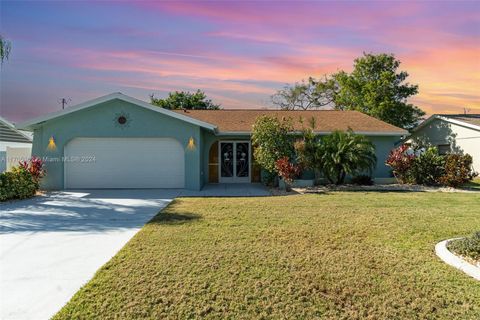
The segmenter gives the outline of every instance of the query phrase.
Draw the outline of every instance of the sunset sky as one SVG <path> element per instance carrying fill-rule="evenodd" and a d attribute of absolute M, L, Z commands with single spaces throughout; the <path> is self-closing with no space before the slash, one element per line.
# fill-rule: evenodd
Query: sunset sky
<path fill-rule="evenodd" d="M 350 72 L 353 60 L 364 52 L 393 53 L 402 61 L 401 69 L 410 72 L 409 82 L 420 85 L 420 93 L 410 100 L 428 113 L 462 113 L 465 106 L 473 113 L 480 113 L 480 1 L 430 2 L 345 2 L 275 2 L 271 1 L 227 2 L 86 2 L 17 2 L 0 1 L 0 33 L 13 42 L 10 59 L 1 66 L 0 116 L 16 122 L 61 109 L 59 98 L 70 98 L 72 105 L 113 92 L 120 92 L 147 101 L 151 92 L 160 98 L 175 90 L 204 90 L 208 96 L 225 108 L 258 108 L 271 107 L 270 96 L 287 83 L 293 83 L 309 76 L 316 77 L 342 69 Z"/>

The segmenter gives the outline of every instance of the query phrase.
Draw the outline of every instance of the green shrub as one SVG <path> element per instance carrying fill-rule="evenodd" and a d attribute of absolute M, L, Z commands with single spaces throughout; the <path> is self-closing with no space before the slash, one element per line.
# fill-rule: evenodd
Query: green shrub
<path fill-rule="evenodd" d="M 361 185 L 373 185 L 374 183 L 374 182 L 371 176 L 367 175 L 357 175 L 352 178 L 352 184 Z"/>
<path fill-rule="evenodd" d="M 477 175 L 472 169 L 472 157 L 468 154 L 464 155 L 452 154 L 445 155 L 444 173 L 442 177 L 438 180 L 444 185 L 456 188 L 460 186 L 473 179 Z"/>
<path fill-rule="evenodd" d="M 434 147 L 430 147 L 424 151 L 421 149 L 414 150 L 405 144 L 391 151 L 385 164 L 391 167 L 394 175 L 400 183 L 407 183 L 427 185 L 441 185 L 453 187 L 458 187 L 473 179 L 477 175 L 472 169 L 472 158 L 470 155 L 448 154 L 444 156 L 438 154 L 438 150 Z"/>
<path fill-rule="evenodd" d="M 471 258 L 475 260 L 480 260 L 480 231 L 477 231 L 470 237 L 454 240 L 447 244 L 447 248 L 451 251 L 459 255 Z"/>
<path fill-rule="evenodd" d="M 317 157 L 318 141 L 318 137 L 314 133 L 312 129 L 306 128 L 308 129 L 303 130 L 301 139 L 298 139 L 294 144 L 294 151 L 295 149 L 297 163 L 301 165 L 305 169 L 314 169 L 318 160 Z"/>
<path fill-rule="evenodd" d="M 284 119 L 281 121 L 275 117 L 262 116 L 257 118 L 253 126 L 252 141 L 254 148 L 254 156 L 255 162 L 259 164 L 262 168 L 271 173 L 277 173 L 275 166 L 276 162 L 281 158 L 286 157 L 292 158 L 293 152 L 293 138 L 290 133 L 293 129 L 291 119 Z"/>
<path fill-rule="evenodd" d="M 261 181 L 264 185 L 271 186 L 275 186 L 276 180 L 278 176 L 279 175 L 275 172 L 270 172 L 266 170 L 261 170 Z"/>
<path fill-rule="evenodd" d="M 276 171 L 277 169 L 279 175 L 283 180 L 285 184 L 285 189 L 290 192 L 290 187 L 294 180 L 295 179 L 299 177 L 301 173 L 301 169 L 300 165 L 290 162 L 290 160 L 288 157 L 284 157 L 276 161 Z"/>
<path fill-rule="evenodd" d="M 357 135 L 350 130 L 346 132 L 340 131 L 335 131 L 329 135 L 325 136 L 319 141 L 316 153 L 316 167 L 327 179 L 330 183 L 337 184 L 343 184 L 345 180 L 346 175 L 355 175 L 367 171 L 371 172 L 376 164 L 375 148 L 372 142 L 362 135 Z"/>
<path fill-rule="evenodd" d="M 415 160 L 415 154 L 411 148 L 408 145 L 404 144 L 392 150 L 391 150 L 385 164 L 391 168 L 394 176 L 398 182 L 403 184 L 410 183 L 414 183 L 412 180 L 411 169 Z"/>
<path fill-rule="evenodd" d="M 321 172 L 328 181 L 333 184 L 343 184 L 347 175 L 357 175 L 367 171 L 371 172 L 376 164 L 375 148 L 372 142 L 364 136 L 355 134 L 350 130 L 346 132 L 340 131 L 335 131 L 328 135 L 321 137 L 315 136 L 312 130 L 305 130 L 303 134 L 303 138 L 295 142 L 294 147 L 297 157 L 297 162 L 305 169 L 312 169 Z"/>
<path fill-rule="evenodd" d="M 12 199 L 21 199 L 28 198 L 34 196 L 38 188 L 38 184 L 29 172 L 29 171 L 22 167 L 15 167 L 9 172 L 5 172 L 0 174 L 0 201 L 4 201 Z"/>
<path fill-rule="evenodd" d="M 20 162 L 20 166 L 12 168 L 12 171 L 6 172 L 0 174 L 0 201 L 4 201 L 14 199 L 25 199 L 34 196 L 39 187 L 41 178 L 45 175 L 44 163 L 40 158 L 33 157 L 28 161 Z"/>
<path fill-rule="evenodd" d="M 413 160 L 412 165 L 410 169 L 410 176 L 413 183 L 425 185 L 436 185 L 440 183 L 440 178 L 444 173 L 444 165 L 445 161 L 443 156 L 439 155 L 437 148 L 431 147 L 426 150 L 418 154 Z"/>

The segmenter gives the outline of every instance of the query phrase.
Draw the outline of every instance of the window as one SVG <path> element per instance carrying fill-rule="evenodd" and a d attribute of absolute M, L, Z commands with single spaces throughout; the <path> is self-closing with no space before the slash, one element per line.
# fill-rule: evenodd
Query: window
<path fill-rule="evenodd" d="M 438 151 L 439 154 L 441 155 L 445 155 L 449 153 L 450 153 L 451 150 L 450 145 L 451 144 L 443 144 L 441 145 L 437 145 Z"/>

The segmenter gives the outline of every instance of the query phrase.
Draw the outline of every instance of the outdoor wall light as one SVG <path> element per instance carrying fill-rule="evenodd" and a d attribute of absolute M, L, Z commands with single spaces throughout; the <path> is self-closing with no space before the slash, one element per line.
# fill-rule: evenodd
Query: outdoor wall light
<path fill-rule="evenodd" d="M 56 146 L 55 139 L 53 135 L 49 138 L 49 140 L 47 148 L 48 150 L 52 151 L 56 150 L 57 147 Z"/>
<path fill-rule="evenodd" d="M 195 141 L 193 137 L 190 137 L 188 141 L 187 147 L 190 151 L 191 150 L 195 149 L 196 145 L 195 146 Z"/>

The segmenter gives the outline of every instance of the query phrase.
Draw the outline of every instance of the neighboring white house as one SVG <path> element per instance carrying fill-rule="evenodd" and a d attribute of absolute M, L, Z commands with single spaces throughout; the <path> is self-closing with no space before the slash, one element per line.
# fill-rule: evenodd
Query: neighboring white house
<path fill-rule="evenodd" d="M 480 172 L 480 114 L 435 114 L 422 123 L 412 132 L 411 141 L 424 145 L 436 146 L 441 154 L 450 153 L 470 154 L 473 159 L 473 166 L 475 171 Z"/>
<path fill-rule="evenodd" d="M 16 129 L 13 124 L 5 119 L 0 117 L 0 172 L 3 172 L 18 164 L 19 161 L 27 159 L 31 156 L 32 142 L 31 133 Z"/>

